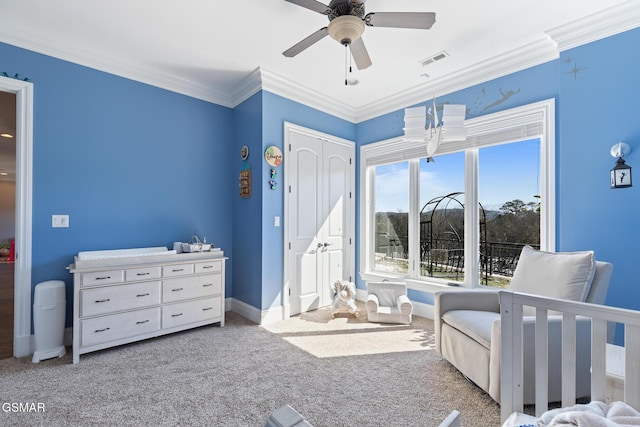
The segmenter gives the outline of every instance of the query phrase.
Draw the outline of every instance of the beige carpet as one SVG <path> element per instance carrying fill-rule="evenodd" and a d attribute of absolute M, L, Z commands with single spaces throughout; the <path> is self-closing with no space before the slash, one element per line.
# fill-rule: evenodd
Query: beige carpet
<path fill-rule="evenodd" d="M 299 316 L 279 325 L 279 333 L 272 332 L 228 311 L 225 327 L 209 326 L 83 355 L 77 365 L 72 365 L 70 348 L 66 356 L 33 364 L 29 358 L 0 360 L 0 395 L 3 403 L 44 404 L 44 412 L 0 412 L 0 426 L 111 426 L 126 427 L 153 426 L 262 427 L 269 413 L 286 404 L 291 405 L 315 427 L 437 426 L 454 408 L 461 411 L 462 425 L 466 427 L 499 426 L 499 406 L 485 393 L 463 379 L 459 372 L 432 350 L 433 322 L 417 317 L 411 327 L 369 324 L 362 319 L 343 318 L 331 320 L 320 311 L 312 314 Z M 332 347 L 330 328 L 351 348 L 365 346 L 357 355 L 334 357 L 316 357 L 313 353 L 322 354 L 318 347 Z M 396 348 L 393 352 L 370 354 L 376 340 L 372 334 L 396 335 L 385 345 Z M 320 337 L 308 351 L 292 344 L 287 338 L 314 337 Z M 400 348 L 409 349 L 417 343 L 419 350 L 396 351 Z M 358 334 L 363 338 L 357 346 L 353 341 Z"/>
<path fill-rule="evenodd" d="M 296 316 L 286 320 L 262 326 L 269 332 L 280 335 L 283 339 L 316 357 L 322 358 L 380 354 L 400 352 L 434 350 L 433 334 L 426 332 L 431 322 L 423 318 L 415 316 L 411 325 L 403 325 L 376 323 L 370 323 L 367 319 L 367 314 L 363 303 L 358 302 L 359 314 L 357 318 L 353 315 L 346 313 L 339 313 L 332 319 L 330 308 L 323 308 Z"/>

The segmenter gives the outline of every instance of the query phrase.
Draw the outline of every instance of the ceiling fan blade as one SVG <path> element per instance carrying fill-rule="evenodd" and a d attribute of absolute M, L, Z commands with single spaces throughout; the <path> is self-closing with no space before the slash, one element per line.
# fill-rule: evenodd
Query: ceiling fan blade
<path fill-rule="evenodd" d="M 305 38 L 282 53 L 286 57 L 293 57 L 323 38 L 328 35 L 328 28 L 324 27 Z"/>
<path fill-rule="evenodd" d="M 357 68 L 361 70 L 367 68 L 372 65 L 372 62 L 362 39 L 362 36 L 351 43 L 350 47 L 352 55 L 356 64 Z"/>
<path fill-rule="evenodd" d="M 289 2 L 303 7 L 322 14 L 327 15 L 331 12 L 331 9 L 326 5 L 316 0 L 284 0 Z"/>
<path fill-rule="evenodd" d="M 365 22 L 368 26 L 379 27 L 409 28 L 420 29 L 430 29 L 435 22 L 435 13 L 431 12 L 373 12 L 365 15 Z"/>

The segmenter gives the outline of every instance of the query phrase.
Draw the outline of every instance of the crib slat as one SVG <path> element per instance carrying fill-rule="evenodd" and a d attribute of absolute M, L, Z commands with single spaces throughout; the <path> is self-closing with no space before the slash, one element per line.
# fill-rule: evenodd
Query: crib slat
<path fill-rule="evenodd" d="M 520 305 L 516 308 L 513 303 L 513 294 L 509 293 L 501 293 L 500 297 L 501 323 L 501 342 L 506 343 L 513 343 L 513 345 L 501 345 L 501 372 L 500 376 L 501 398 L 501 421 L 506 420 L 513 411 L 523 412 L 522 363 L 522 306 Z M 519 334 L 515 332 L 520 330 Z M 520 396 L 518 400 L 516 395 Z"/>
<path fill-rule="evenodd" d="M 566 407 L 574 405 L 576 400 L 576 392 L 575 388 L 576 376 L 576 316 L 572 313 L 564 312 L 562 326 L 562 382 L 561 386 L 562 394 L 562 406 Z"/>
<path fill-rule="evenodd" d="M 538 418 L 548 409 L 548 317 L 548 311 L 537 306 L 536 313 L 535 336 L 535 413 Z"/>
<path fill-rule="evenodd" d="M 627 324 L 625 326 L 625 371 L 624 394 L 624 401 L 628 404 L 635 408 L 640 408 L 640 370 L 637 365 L 640 352 L 640 326 Z"/>
<path fill-rule="evenodd" d="M 592 323 L 591 352 L 591 399 L 604 402 L 606 398 L 606 343 L 607 321 L 593 318 Z"/>

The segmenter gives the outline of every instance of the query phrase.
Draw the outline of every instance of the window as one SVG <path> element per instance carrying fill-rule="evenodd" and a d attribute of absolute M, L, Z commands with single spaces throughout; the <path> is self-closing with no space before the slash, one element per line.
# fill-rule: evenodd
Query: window
<path fill-rule="evenodd" d="M 383 272 L 402 273 L 408 273 L 408 241 L 409 183 L 408 162 L 395 163 L 397 164 L 376 166 L 374 183 L 375 203 L 375 238 L 374 270 Z"/>
<path fill-rule="evenodd" d="M 442 143 L 435 158 L 427 160 L 424 145 L 397 138 L 361 146 L 361 199 L 360 269 L 363 280 L 403 278 L 414 288 L 454 282 L 469 287 L 481 284 L 504 286 L 508 281 L 523 243 L 551 251 L 555 249 L 554 134 L 554 100 L 549 100 L 465 121 L 468 132 L 467 141 Z"/>

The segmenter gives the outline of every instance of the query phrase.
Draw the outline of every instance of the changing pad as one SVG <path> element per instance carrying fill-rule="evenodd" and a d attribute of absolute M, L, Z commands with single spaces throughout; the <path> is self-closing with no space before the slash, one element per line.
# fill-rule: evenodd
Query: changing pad
<path fill-rule="evenodd" d="M 82 261 L 87 260 L 94 260 L 105 259 L 120 258 L 136 256 L 136 257 L 143 256 L 150 256 L 161 255 L 176 254 L 175 250 L 169 251 L 167 247 L 147 247 L 143 248 L 121 249 L 111 250 L 83 251 L 78 253 L 77 258 Z"/>

